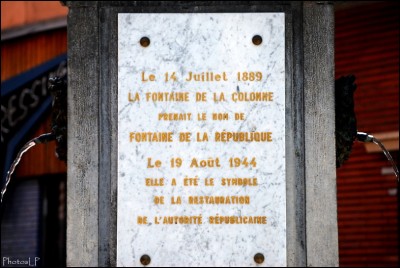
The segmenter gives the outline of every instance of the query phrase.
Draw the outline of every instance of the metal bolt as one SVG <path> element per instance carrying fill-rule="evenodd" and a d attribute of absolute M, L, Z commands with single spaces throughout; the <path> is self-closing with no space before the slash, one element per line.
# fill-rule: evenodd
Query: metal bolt
<path fill-rule="evenodd" d="M 141 264 L 145 266 L 149 264 L 150 264 L 151 260 L 150 256 L 149 256 L 145 254 L 146 255 L 141 256 L 140 260 Z"/>
<path fill-rule="evenodd" d="M 140 40 L 140 45 L 143 47 L 148 47 L 150 44 L 150 39 L 147 37 L 142 37 Z"/>
<path fill-rule="evenodd" d="M 258 253 L 254 255 L 254 260 L 257 264 L 261 264 L 263 263 L 265 259 L 263 254 L 262 253 Z"/>
<path fill-rule="evenodd" d="M 262 42 L 262 37 L 259 35 L 255 35 L 254 37 L 253 35 L 252 41 L 254 45 L 260 45 Z"/>

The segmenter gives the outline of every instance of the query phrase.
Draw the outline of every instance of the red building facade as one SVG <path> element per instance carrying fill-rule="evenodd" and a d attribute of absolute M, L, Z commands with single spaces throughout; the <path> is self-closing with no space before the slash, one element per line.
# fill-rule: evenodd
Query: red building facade
<path fill-rule="evenodd" d="M 358 3 L 337 5 L 335 29 L 335 63 L 336 78 L 353 73 L 356 77 L 355 109 L 359 131 L 367 132 L 381 138 L 384 144 L 389 148 L 394 159 L 398 164 L 399 146 L 399 18 L 399 4 L 394 2 Z M 397 266 L 399 261 L 399 236 L 398 189 L 391 165 L 378 147 L 373 144 L 367 147 L 361 143 L 355 142 L 349 159 L 337 172 L 339 244 L 340 266 Z"/>
<path fill-rule="evenodd" d="M 66 57 L 67 47 L 66 20 L 67 8 L 61 6 L 59 2 L 35 2 L 1 1 L 1 7 L 1 161 L 2 187 L 5 182 L 5 174 L 16 154 L 23 144 L 34 137 L 51 131 L 50 120 L 51 97 L 47 89 L 48 78 L 66 73 Z M 1 266 L 12 266 L 16 263 L 27 263 L 37 266 L 65 266 L 65 221 L 66 165 L 55 157 L 55 144 L 52 142 L 36 146 L 23 157 L 12 178 L 2 204 L 1 211 Z"/>

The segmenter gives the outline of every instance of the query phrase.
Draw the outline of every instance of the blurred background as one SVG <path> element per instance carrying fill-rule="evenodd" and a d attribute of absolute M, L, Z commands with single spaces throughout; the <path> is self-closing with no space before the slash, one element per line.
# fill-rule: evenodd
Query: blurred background
<path fill-rule="evenodd" d="M 1 1 L 1 158 L 2 188 L 5 182 L 5 175 L 18 150 L 29 140 L 41 134 L 51 132 L 50 119 L 51 97 L 47 89 L 48 78 L 66 74 L 67 33 L 66 28 L 67 24 L 66 17 L 68 10 L 57 1 Z M 12 265 L 3 257 L 10 257 L 11 262 L 17 259 L 23 261 L 31 258 L 32 264 L 35 257 L 40 257 L 39 266 L 65 266 L 66 200 L 66 165 L 55 157 L 55 142 L 34 146 L 22 159 L 18 167 L 3 201 L 6 205 L 1 207 L 1 266 L 22 266 Z"/>
<path fill-rule="evenodd" d="M 399 151 L 399 4 L 392 2 L 340 2 L 335 5 L 335 65 L 336 78 L 345 75 L 352 74 L 356 75 L 355 109 L 359 131 L 367 132 L 379 138 L 389 150 L 398 166 Z M 338 221 L 339 231 L 339 260 L 341 266 L 397 266 L 399 262 L 399 209 L 398 186 L 390 164 L 386 159 L 379 147 L 372 143 L 368 144 L 355 142 L 349 159 L 341 168 L 337 169 Z"/>
<path fill-rule="evenodd" d="M 66 17 L 68 10 L 57 1 L 1 1 L 1 160 L 2 186 L 5 182 L 5 175 L 18 150 L 29 140 L 43 133 L 50 132 L 50 116 L 51 98 L 47 88 L 48 77 L 67 75 L 67 44 Z M 351 74 L 356 76 L 355 108 L 359 130 L 372 134 L 379 138 L 390 151 L 397 164 L 399 153 L 399 8 L 398 2 L 382 1 L 340 1 L 335 3 L 335 44 L 336 78 Z M 349 160 L 337 170 L 338 213 L 339 235 L 339 256 L 340 266 L 380 266 L 397 267 L 399 263 L 399 208 L 398 187 L 390 164 L 377 146 L 355 142 Z M 1 266 L 13 266 L 2 261 L 4 257 L 24 259 L 40 257 L 39 266 L 65 266 L 66 200 L 66 165 L 55 157 L 55 143 L 37 145 L 25 155 L 15 173 L 1 208 Z"/>

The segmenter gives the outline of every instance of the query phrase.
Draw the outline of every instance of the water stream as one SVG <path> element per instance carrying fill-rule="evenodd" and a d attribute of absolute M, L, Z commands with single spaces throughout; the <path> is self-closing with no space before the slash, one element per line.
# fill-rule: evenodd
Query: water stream
<path fill-rule="evenodd" d="M 18 153 L 9 170 L 7 173 L 5 185 L 1 191 L 1 203 L 3 202 L 3 198 L 6 192 L 12 176 L 23 155 L 28 151 L 34 146 L 37 144 L 44 143 L 55 139 L 55 136 L 51 133 L 47 133 L 39 136 L 27 142 L 21 149 Z"/>
<path fill-rule="evenodd" d="M 398 184 L 399 182 L 399 171 L 397 166 L 395 162 L 389 152 L 379 140 L 373 136 L 369 134 L 362 132 L 357 132 L 357 140 L 361 142 L 372 142 L 380 147 L 383 152 L 388 160 L 392 165 L 397 181 Z"/>
<path fill-rule="evenodd" d="M 399 182 L 399 171 L 396 164 L 393 159 L 389 152 L 390 151 L 387 151 L 383 144 L 377 139 L 374 136 L 373 139 L 373 143 L 374 143 L 380 147 L 389 161 L 392 165 L 395 175 L 397 179 L 398 184 Z"/>

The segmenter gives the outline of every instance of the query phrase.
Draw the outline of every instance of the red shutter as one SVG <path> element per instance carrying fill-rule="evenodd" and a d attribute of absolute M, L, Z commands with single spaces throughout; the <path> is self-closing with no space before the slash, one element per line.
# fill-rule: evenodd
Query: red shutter
<path fill-rule="evenodd" d="M 357 89 L 355 95 L 355 108 L 358 124 L 358 130 L 374 134 L 384 132 L 399 131 L 399 4 L 395 2 L 386 2 L 356 3 L 351 6 L 345 3 L 337 5 L 336 16 L 336 36 L 335 43 L 336 77 L 351 74 L 356 76 Z M 363 144 L 356 142 L 349 160 L 343 166 L 337 170 L 339 238 L 339 246 L 340 266 L 397 266 L 399 259 L 398 200 L 396 189 L 396 180 L 394 174 L 382 175 L 382 169 L 391 166 L 382 153 L 367 153 Z M 391 153 L 398 164 L 398 150 Z"/>

